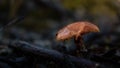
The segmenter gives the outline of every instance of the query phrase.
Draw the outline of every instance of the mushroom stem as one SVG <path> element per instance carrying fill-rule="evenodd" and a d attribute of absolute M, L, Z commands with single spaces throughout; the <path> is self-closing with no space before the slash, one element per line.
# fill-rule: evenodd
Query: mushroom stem
<path fill-rule="evenodd" d="M 76 46 L 76 52 L 79 57 L 81 53 L 82 52 L 86 52 L 87 50 L 84 44 L 83 39 L 81 36 L 78 36 L 78 37 L 74 39 Z"/>

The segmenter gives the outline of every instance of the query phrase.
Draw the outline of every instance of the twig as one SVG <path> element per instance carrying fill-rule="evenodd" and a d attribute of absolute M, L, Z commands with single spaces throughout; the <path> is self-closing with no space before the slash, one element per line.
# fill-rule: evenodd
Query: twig
<path fill-rule="evenodd" d="M 0 31 L 2 31 L 9 26 L 18 22 L 22 20 L 23 20 L 24 17 L 19 17 L 15 18 L 0 28 Z"/>

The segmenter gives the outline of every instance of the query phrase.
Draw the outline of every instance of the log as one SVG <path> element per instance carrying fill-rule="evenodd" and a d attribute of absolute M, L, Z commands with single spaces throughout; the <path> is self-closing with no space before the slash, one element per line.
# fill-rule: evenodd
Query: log
<path fill-rule="evenodd" d="M 20 51 L 34 54 L 34 55 L 46 57 L 46 58 L 51 59 L 54 61 L 57 61 L 64 62 L 65 56 L 66 55 L 68 60 L 75 64 L 76 65 L 83 68 L 85 67 L 86 68 L 95 68 L 100 66 L 98 63 L 94 62 L 91 61 L 80 57 L 76 57 L 69 55 L 64 54 L 59 52 L 55 50 L 52 50 L 43 48 L 36 46 L 24 41 L 13 41 L 15 42 L 11 42 L 9 46 L 12 48 L 16 49 Z"/>

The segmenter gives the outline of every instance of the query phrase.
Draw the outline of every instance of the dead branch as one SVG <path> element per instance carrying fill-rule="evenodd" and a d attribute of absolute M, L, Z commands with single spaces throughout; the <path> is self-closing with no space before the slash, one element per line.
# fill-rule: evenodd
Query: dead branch
<path fill-rule="evenodd" d="M 22 41 L 15 41 L 11 43 L 10 46 L 11 47 L 20 51 L 35 54 L 33 55 L 41 56 L 52 59 L 54 61 L 59 61 L 64 62 L 65 56 L 65 54 L 63 54 L 57 51 L 53 50 L 46 49 L 38 47 L 29 43 Z M 88 68 L 95 68 L 99 65 L 98 64 L 89 60 L 83 59 L 85 58 L 79 58 L 81 57 L 78 58 L 70 55 L 66 55 L 68 60 L 69 60 L 76 65 L 83 68 L 85 67 Z"/>

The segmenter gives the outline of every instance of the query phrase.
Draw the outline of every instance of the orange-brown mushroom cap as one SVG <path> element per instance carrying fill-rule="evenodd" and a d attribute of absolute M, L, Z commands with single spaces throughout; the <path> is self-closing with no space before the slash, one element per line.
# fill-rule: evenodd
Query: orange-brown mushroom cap
<path fill-rule="evenodd" d="M 99 32 L 100 31 L 98 27 L 95 25 L 89 22 L 84 21 L 82 22 L 76 22 L 68 25 L 63 28 L 57 32 L 56 37 L 56 39 L 60 41 L 65 41 L 63 40 L 69 39 L 73 37 L 76 37 L 81 36 L 88 33 L 93 32 Z"/>

